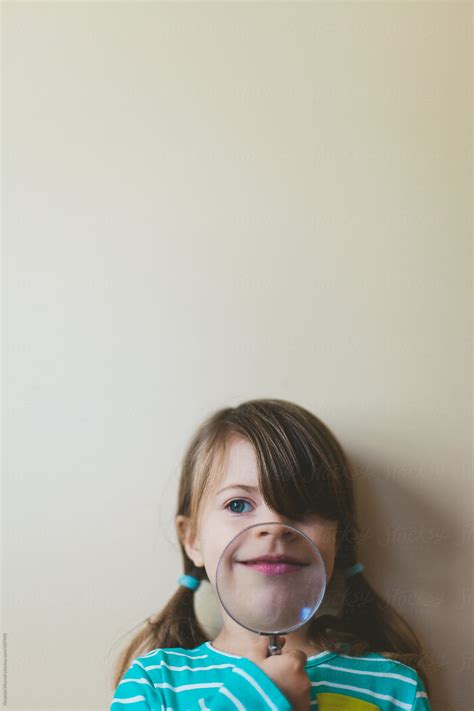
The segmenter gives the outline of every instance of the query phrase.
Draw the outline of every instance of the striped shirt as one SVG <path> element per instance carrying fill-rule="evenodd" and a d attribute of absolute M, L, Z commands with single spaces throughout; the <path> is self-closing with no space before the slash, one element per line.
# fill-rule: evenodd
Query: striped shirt
<path fill-rule="evenodd" d="M 250 711 L 291 711 L 292 706 L 277 686 L 261 668 L 247 658 L 222 652 L 207 641 L 193 649 L 173 648 L 158 648 L 134 659 L 117 687 L 110 707 L 110 711 Z M 326 711 L 432 711 L 421 678 L 413 668 L 375 653 L 354 657 L 332 652 L 322 652 L 307 658 L 305 669 L 311 681 L 311 710 Z"/>

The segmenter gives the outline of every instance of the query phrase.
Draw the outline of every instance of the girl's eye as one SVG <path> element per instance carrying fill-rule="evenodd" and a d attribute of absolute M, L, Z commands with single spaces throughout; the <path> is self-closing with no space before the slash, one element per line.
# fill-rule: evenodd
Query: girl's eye
<path fill-rule="evenodd" d="M 241 506 L 246 504 L 250 506 L 252 505 L 248 501 L 241 499 L 234 499 L 227 504 L 225 508 L 229 510 L 233 513 L 239 514 L 242 513 L 248 513 L 248 511 L 243 511 Z"/>

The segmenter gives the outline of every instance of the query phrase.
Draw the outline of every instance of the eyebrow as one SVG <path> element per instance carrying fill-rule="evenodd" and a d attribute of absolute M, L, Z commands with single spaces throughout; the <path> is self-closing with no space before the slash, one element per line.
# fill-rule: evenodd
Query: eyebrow
<path fill-rule="evenodd" d="M 248 491 L 258 491 L 258 487 L 254 486 L 239 484 L 232 484 L 225 487 L 224 487 L 217 492 L 217 494 L 219 494 L 228 489 L 242 489 Z"/>

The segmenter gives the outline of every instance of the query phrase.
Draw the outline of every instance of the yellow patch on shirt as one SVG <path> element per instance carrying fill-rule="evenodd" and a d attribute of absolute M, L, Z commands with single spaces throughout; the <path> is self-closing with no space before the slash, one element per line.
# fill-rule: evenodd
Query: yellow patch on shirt
<path fill-rule="evenodd" d="M 318 711 L 380 711 L 380 707 L 371 703 L 352 697 L 336 693 L 330 693 L 325 692 L 317 694 L 318 707 Z"/>

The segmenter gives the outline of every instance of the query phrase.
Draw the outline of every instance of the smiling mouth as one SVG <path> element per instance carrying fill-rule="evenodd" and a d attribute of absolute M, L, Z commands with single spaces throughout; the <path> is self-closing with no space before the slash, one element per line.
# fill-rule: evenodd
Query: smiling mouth
<path fill-rule="evenodd" d="M 280 575 L 300 571 L 309 564 L 292 557 L 284 555 L 266 555 L 244 561 L 235 561 L 238 563 L 263 573 L 266 575 Z"/>

